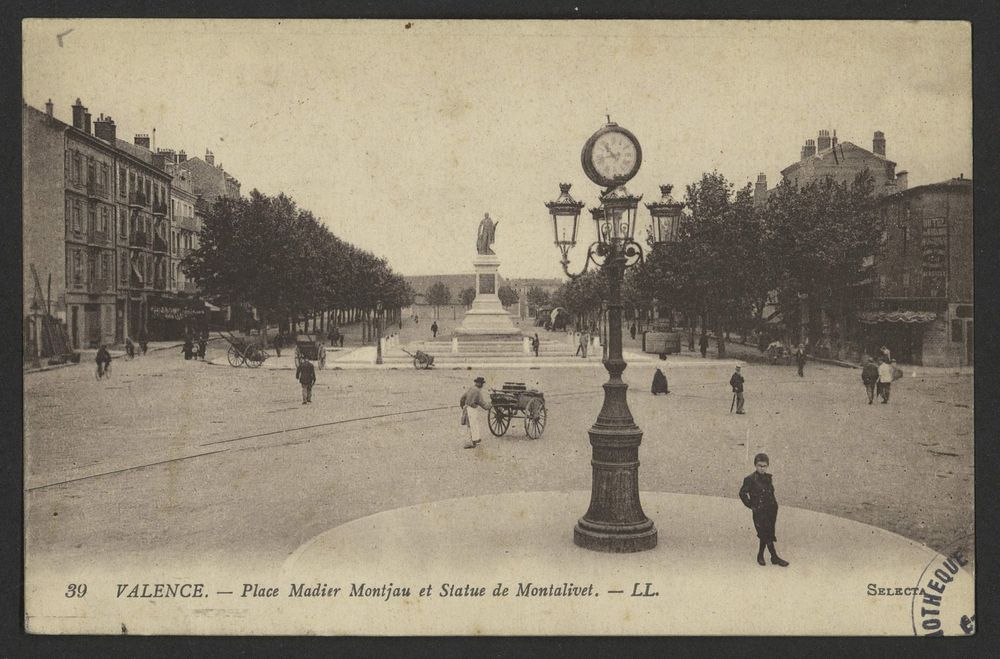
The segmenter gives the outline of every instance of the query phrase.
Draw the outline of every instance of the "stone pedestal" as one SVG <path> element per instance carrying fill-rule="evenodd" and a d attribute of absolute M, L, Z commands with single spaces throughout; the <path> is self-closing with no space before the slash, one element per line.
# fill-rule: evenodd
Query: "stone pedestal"
<path fill-rule="evenodd" d="M 470 309 L 466 314 L 460 327 L 455 330 L 454 337 L 459 352 L 465 352 L 464 348 L 480 351 L 487 349 L 502 351 L 520 352 L 522 345 L 522 332 L 513 323 L 510 316 L 504 309 L 497 294 L 499 259 L 496 255 L 480 255 L 473 262 L 476 274 L 476 297 Z"/>

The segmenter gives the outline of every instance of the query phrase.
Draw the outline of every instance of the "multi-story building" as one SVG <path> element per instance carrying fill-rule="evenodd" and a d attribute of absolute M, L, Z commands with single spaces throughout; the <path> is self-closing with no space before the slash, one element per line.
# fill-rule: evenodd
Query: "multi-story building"
<path fill-rule="evenodd" d="M 26 315 L 39 306 L 30 269 L 33 264 L 48 298 L 48 311 L 65 323 L 71 346 L 78 349 L 114 342 L 116 324 L 114 171 L 116 159 L 115 148 L 91 132 L 91 115 L 78 99 L 72 107 L 73 124 L 69 126 L 55 118 L 50 100 L 44 113 L 23 103 L 23 154 L 25 299 Z"/>
<path fill-rule="evenodd" d="M 201 196 L 210 206 L 220 197 L 239 198 L 241 193 L 241 183 L 223 169 L 222 164 L 216 165 L 214 155 L 210 150 L 206 150 L 205 159 L 193 158 L 186 158 L 178 163 L 178 167 L 188 172 L 194 193 Z"/>
<path fill-rule="evenodd" d="M 893 357 L 900 361 L 928 366 L 964 366 L 973 364 L 974 325 L 973 318 L 973 180 L 961 177 L 921 186 L 882 197 L 879 204 L 885 225 L 883 247 L 875 256 L 871 297 L 862 301 L 858 319 L 861 323 L 864 346 L 871 355 L 882 345 L 889 347 Z"/>
<path fill-rule="evenodd" d="M 178 165 L 186 159 L 183 150 L 177 154 L 169 150 L 159 150 L 158 154 L 166 158 L 166 169 L 172 176 L 171 195 L 171 266 L 169 274 L 171 290 L 178 293 L 194 294 L 198 291 L 194 282 L 188 279 L 181 266 L 182 262 L 198 245 L 198 238 L 202 224 L 195 215 L 195 205 L 198 198 L 193 189 L 193 185 L 188 170 Z"/>
<path fill-rule="evenodd" d="M 169 214 L 171 177 L 163 168 L 162 163 L 154 162 L 148 134 L 135 135 L 134 144 L 115 138 L 119 154 L 116 179 L 118 184 L 119 246 L 119 305 L 123 312 L 123 336 L 138 337 L 144 332 L 152 340 L 162 338 L 151 320 L 150 310 L 161 297 L 170 292 L 168 272 L 170 265 L 170 221 Z"/>
<path fill-rule="evenodd" d="M 799 159 L 781 171 L 782 180 L 802 188 L 813 182 L 829 178 L 839 183 L 851 184 L 857 175 L 866 169 L 873 175 L 876 197 L 907 189 L 907 171 L 896 171 L 896 163 L 886 158 L 886 140 L 883 131 L 874 131 L 871 151 L 849 142 L 838 142 L 836 131 L 820 130 L 816 140 L 807 139 L 800 150 Z M 755 206 L 766 202 L 768 191 L 766 174 L 760 173 L 755 184 L 754 193 Z"/>

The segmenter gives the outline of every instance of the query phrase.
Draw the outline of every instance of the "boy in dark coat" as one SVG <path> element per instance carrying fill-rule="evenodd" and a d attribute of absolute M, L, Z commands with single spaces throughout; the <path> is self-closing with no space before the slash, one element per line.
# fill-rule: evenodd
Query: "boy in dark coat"
<path fill-rule="evenodd" d="M 754 459 L 755 471 L 744 479 L 739 496 L 744 505 L 752 510 L 754 524 L 759 541 L 757 559 L 758 565 L 765 566 L 764 549 L 767 548 L 770 554 L 772 564 L 786 568 L 789 563 L 777 555 L 774 545 L 776 538 L 775 528 L 778 509 L 771 475 L 767 473 L 769 458 L 765 453 L 758 453 Z"/>
<path fill-rule="evenodd" d="M 709 341 L 707 335 L 702 334 L 699 340 L 699 346 L 702 357 L 706 358 L 707 354 L 707 350 L 709 346 Z"/>
<path fill-rule="evenodd" d="M 186 338 L 182 348 L 185 360 L 191 360 L 193 356 L 194 352 L 194 348 L 193 343 L 190 337 Z"/>

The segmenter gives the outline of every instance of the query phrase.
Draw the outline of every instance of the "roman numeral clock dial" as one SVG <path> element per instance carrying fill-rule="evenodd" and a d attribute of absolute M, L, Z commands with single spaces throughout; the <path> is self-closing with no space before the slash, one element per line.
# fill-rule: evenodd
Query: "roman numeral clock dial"
<path fill-rule="evenodd" d="M 585 145 L 582 154 L 582 165 L 588 177 L 597 184 L 606 187 L 611 187 L 623 184 L 635 176 L 641 163 L 641 148 L 633 133 L 613 123 L 609 123 L 592 136 Z"/>

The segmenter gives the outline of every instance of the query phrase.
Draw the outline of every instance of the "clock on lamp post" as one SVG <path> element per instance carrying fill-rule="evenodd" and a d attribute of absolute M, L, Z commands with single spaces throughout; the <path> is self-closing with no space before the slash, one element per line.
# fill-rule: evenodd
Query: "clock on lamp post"
<path fill-rule="evenodd" d="M 642 247 L 633 240 L 637 208 L 641 198 L 629 193 L 624 185 L 638 173 L 642 157 L 641 147 L 634 134 L 610 121 L 585 142 L 580 161 L 588 178 L 604 188 L 600 206 L 592 210 L 598 240 L 589 246 L 583 270 L 575 275 L 569 271 L 568 251 L 576 244 L 579 215 L 584 205 L 571 197 L 569 184 L 560 184 L 560 196 L 553 202 L 546 203 L 553 221 L 556 245 L 561 250 L 563 271 L 572 278 L 582 276 L 592 263 L 606 272 L 608 284 L 608 351 L 603 362 L 610 376 L 604 387 L 605 395 L 602 408 L 589 433 L 592 450 L 592 486 L 590 507 L 574 528 L 574 543 L 584 548 L 607 552 L 635 552 L 654 548 L 657 543 L 657 530 L 641 509 L 638 484 L 638 452 L 643 433 L 635 423 L 627 403 L 627 387 L 621 377 L 627 365 L 622 356 L 622 314 L 621 287 L 625 269 L 642 262 Z M 654 245 L 664 232 L 654 231 Z"/>

